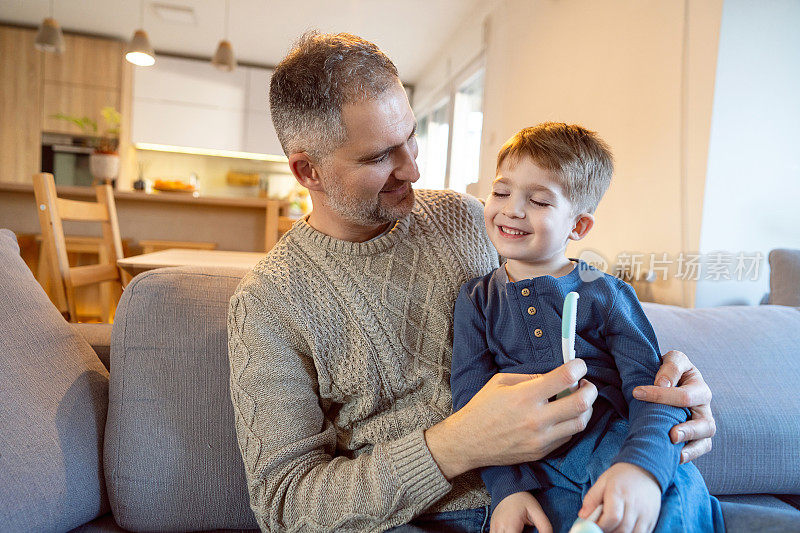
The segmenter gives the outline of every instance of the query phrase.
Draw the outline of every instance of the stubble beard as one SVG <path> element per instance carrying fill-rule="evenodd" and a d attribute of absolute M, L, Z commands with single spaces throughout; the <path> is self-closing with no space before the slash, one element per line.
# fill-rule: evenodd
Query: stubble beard
<path fill-rule="evenodd" d="M 326 187 L 326 196 L 325 203 L 327 207 L 343 218 L 353 223 L 364 226 L 373 226 L 393 222 L 409 214 L 413 208 L 415 201 L 415 195 L 410 183 L 408 193 L 400 201 L 393 205 L 387 205 L 382 202 L 380 196 L 368 201 L 363 201 L 347 194 L 337 180 L 330 180 Z"/>

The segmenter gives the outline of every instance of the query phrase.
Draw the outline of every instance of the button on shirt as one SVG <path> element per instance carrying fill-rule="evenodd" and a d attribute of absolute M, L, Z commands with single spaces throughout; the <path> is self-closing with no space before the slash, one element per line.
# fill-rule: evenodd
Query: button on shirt
<path fill-rule="evenodd" d="M 565 295 L 573 290 L 578 293 L 575 351 L 587 364 L 587 379 L 597 387 L 599 397 L 606 400 L 595 403 L 594 409 L 612 409 L 630 422 L 630 432 L 614 462 L 626 462 L 638 465 L 653 474 L 664 492 L 669 486 L 679 462 L 681 446 L 672 444 L 667 433 L 674 425 L 687 420 L 688 410 L 635 400 L 632 395 L 633 387 L 652 384 L 660 365 L 660 352 L 655 334 L 631 286 L 578 260 L 571 273 L 560 277 L 542 276 L 510 283 L 504 265 L 483 277 L 473 279 L 463 285 L 457 298 L 454 315 L 454 338 L 451 382 L 454 410 L 461 409 L 496 372 L 521 373 L 547 373 L 564 363 L 561 348 L 561 318 Z M 514 465 L 483 468 L 482 475 L 495 505 L 510 493 L 543 487 L 528 469 L 520 469 Z M 581 278 L 581 272 L 593 274 L 586 283 Z"/>

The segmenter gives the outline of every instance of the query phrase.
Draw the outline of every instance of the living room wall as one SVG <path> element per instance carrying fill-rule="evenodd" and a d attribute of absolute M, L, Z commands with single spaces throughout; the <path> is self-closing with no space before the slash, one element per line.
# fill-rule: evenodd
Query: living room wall
<path fill-rule="evenodd" d="M 506 0 L 494 3 L 485 15 L 470 18 L 457 30 L 437 60 L 416 83 L 421 98 L 431 79 L 441 78 L 444 66 L 457 64 L 460 53 L 482 44 L 486 62 L 486 77 L 480 181 L 469 190 L 478 197 L 487 195 L 494 175 L 496 150 L 519 128 L 549 120 L 579 123 L 599 132 L 612 146 L 617 161 L 614 181 L 596 213 L 596 225 L 588 237 L 567 250 L 573 257 L 585 249 L 597 251 L 613 264 L 620 252 L 642 253 L 646 271 L 650 252 L 675 258 L 681 250 L 698 250 L 719 26 L 723 0 L 677 2 L 610 0 L 602 1 Z M 691 307 L 694 298 L 693 283 L 673 278 L 675 265 L 666 279 L 652 283 L 652 300 Z"/>
<path fill-rule="evenodd" d="M 744 0 L 726 0 L 723 10 L 708 163 L 708 173 L 699 250 L 706 257 L 713 257 L 717 250 L 732 254 L 735 263 L 740 252 L 745 259 L 760 253 L 763 258 L 757 277 L 754 271 L 737 281 L 738 273 L 730 280 L 702 279 L 698 285 L 696 306 L 700 307 L 733 304 L 757 304 L 769 287 L 766 257 L 772 248 L 800 248 L 800 165 L 797 160 L 800 117 L 800 4 L 794 0 L 774 0 L 764 3 L 755 3 Z"/>

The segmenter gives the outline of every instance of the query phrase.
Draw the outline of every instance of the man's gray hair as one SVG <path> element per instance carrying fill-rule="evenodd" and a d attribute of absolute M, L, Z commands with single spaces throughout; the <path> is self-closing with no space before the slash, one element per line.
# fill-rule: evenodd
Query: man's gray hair
<path fill-rule="evenodd" d="M 316 158 L 322 158 L 346 141 L 346 131 L 340 119 L 343 104 L 355 103 L 378 96 L 393 84 L 399 81 L 397 69 L 390 59 L 374 44 L 351 34 L 323 34 L 313 31 L 304 34 L 277 67 L 271 79 L 269 97 L 272 120 L 285 155 L 306 151 Z"/>

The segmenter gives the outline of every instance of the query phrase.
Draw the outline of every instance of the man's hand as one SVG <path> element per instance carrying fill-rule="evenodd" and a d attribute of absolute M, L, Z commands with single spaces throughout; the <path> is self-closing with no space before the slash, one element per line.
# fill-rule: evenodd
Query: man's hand
<path fill-rule="evenodd" d="M 670 436 L 673 443 L 686 442 L 681 454 L 681 463 L 689 462 L 711 450 L 712 446 L 711 439 L 717 430 L 710 406 L 712 395 L 710 390 L 699 371 L 682 352 L 673 350 L 668 352 L 663 358 L 662 365 L 655 377 L 655 385 L 635 387 L 632 395 L 637 399 L 679 407 L 690 408 L 691 419 L 670 429 Z"/>
<path fill-rule="evenodd" d="M 604 531 L 611 531 L 619 533 L 648 533 L 653 531 L 658 520 L 661 504 L 661 493 L 658 483 L 650 473 L 638 466 L 627 463 L 616 463 L 603 473 L 589 490 L 584 498 L 582 507 L 578 513 L 581 518 L 587 518 L 599 504 L 603 503 L 603 511 L 596 523 Z"/>
<path fill-rule="evenodd" d="M 506 496 L 496 507 L 491 517 L 490 528 L 490 533 L 521 533 L 526 526 L 534 526 L 539 533 L 552 533 L 552 526 L 541 506 L 532 494 L 523 491 Z"/>
<path fill-rule="evenodd" d="M 483 466 L 516 464 L 540 459 L 570 439 L 572 435 L 585 429 L 592 414 L 592 405 L 597 396 L 595 385 L 580 378 L 586 374 L 586 363 L 579 358 L 542 375 L 498 373 L 460 410 L 425 432 L 425 437 L 430 451 L 445 477 L 449 479 L 469 470 Z M 569 396 L 552 402 L 547 399 L 580 380 L 580 388 Z"/>

